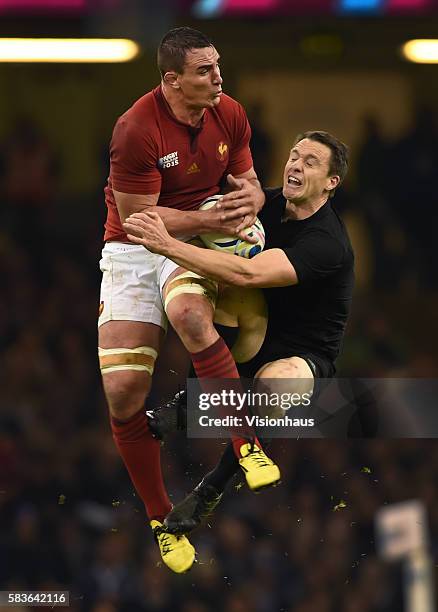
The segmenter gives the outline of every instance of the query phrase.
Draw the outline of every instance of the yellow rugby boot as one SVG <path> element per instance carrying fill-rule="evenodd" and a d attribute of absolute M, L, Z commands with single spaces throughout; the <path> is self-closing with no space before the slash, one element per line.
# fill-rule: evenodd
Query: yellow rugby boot
<path fill-rule="evenodd" d="M 241 457 L 239 460 L 240 467 L 244 471 L 247 483 L 250 489 L 256 492 L 268 487 L 275 486 L 280 482 L 280 471 L 278 467 L 264 452 L 264 451 L 255 444 L 248 443 L 241 445 L 240 450 Z"/>
<path fill-rule="evenodd" d="M 161 556 L 164 563 L 173 571 L 177 573 L 184 573 L 190 569 L 195 559 L 195 549 L 184 535 L 175 535 L 168 533 L 162 523 L 156 520 L 151 520 L 150 525 L 153 531 L 154 537 L 159 547 Z"/>

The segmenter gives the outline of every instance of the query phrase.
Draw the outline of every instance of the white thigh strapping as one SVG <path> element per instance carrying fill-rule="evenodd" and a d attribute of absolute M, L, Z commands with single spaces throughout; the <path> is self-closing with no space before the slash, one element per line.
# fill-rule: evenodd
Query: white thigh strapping
<path fill-rule="evenodd" d="M 160 294 L 162 295 L 164 285 L 170 276 L 174 271 L 180 267 L 180 266 L 170 259 L 166 258 L 163 258 L 159 265 L 158 274 Z"/>

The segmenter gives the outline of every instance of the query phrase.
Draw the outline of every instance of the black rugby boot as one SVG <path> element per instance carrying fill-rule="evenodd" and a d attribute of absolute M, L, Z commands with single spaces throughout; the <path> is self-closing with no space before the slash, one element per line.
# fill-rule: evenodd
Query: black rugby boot
<path fill-rule="evenodd" d="M 205 483 L 202 480 L 189 495 L 182 501 L 174 506 L 164 520 L 164 526 L 169 533 L 178 534 L 184 534 L 188 533 L 200 525 L 202 521 L 211 515 L 221 500 L 223 494 L 218 492 L 214 486 Z"/>
<path fill-rule="evenodd" d="M 169 402 L 152 410 L 146 411 L 151 432 L 154 437 L 161 440 L 168 434 L 179 430 L 184 431 L 187 426 L 187 393 L 185 389 L 177 393 Z"/>

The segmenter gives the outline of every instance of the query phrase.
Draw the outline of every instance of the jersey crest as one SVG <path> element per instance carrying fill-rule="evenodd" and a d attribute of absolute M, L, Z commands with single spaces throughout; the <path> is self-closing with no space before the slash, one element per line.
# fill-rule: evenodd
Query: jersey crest
<path fill-rule="evenodd" d="M 216 155 L 218 160 L 220 161 L 224 161 L 228 154 L 228 145 L 225 143 L 221 141 L 218 145 Z"/>

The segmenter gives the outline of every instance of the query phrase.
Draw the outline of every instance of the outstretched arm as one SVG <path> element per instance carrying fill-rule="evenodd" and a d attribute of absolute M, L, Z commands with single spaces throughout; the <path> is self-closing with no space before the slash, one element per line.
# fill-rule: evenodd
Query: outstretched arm
<path fill-rule="evenodd" d="M 131 215 L 138 212 L 155 211 L 162 219 L 169 234 L 173 236 L 184 235 L 195 235 L 205 233 L 215 232 L 227 235 L 233 235 L 245 238 L 242 231 L 249 223 L 242 224 L 241 218 L 230 217 L 229 219 L 224 216 L 223 211 L 217 207 L 206 210 L 185 211 L 157 205 L 159 193 L 150 195 L 130 194 L 120 192 L 113 190 L 118 210 L 122 223 Z"/>
<path fill-rule="evenodd" d="M 127 219 L 123 225 L 129 239 L 134 243 L 143 245 L 150 251 L 162 254 L 176 262 L 180 266 L 215 280 L 244 287 L 271 287 L 292 285 L 299 282 L 294 268 L 282 249 L 271 249 L 258 255 L 251 260 L 233 255 L 200 248 L 190 244 L 181 242 L 171 237 L 167 231 L 157 212 L 134 213 Z"/>

